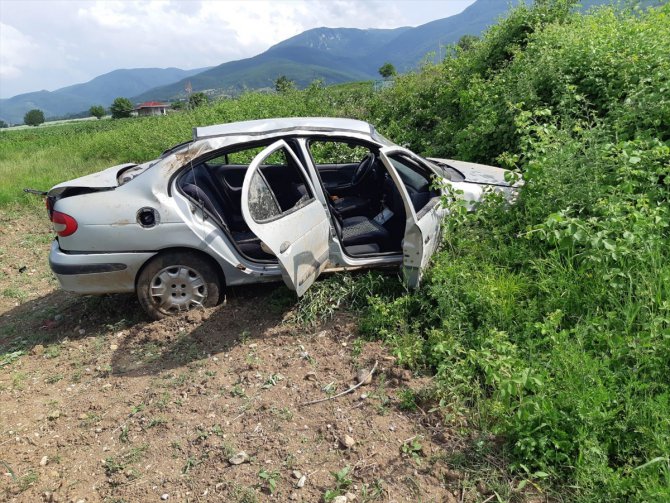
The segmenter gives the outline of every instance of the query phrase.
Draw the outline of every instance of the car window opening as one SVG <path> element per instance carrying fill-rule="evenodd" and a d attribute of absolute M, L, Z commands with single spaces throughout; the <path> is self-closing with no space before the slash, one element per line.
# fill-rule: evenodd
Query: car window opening
<path fill-rule="evenodd" d="M 242 255 L 252 261 L 267 263 L 277 263 L 276 257 L 249 228 L 243 218 L 241 208 L 242 186 L 249 164 L 267 145 L 257 145 L 223 153 L 186 169 L 177 182 L 182 192 L 201 206 L 226 233 Z M 256 176 L 252 177 L 252 191 L 250 195 L 250 206 L 256 209 L 258 221 L 273 220 L 310 202 L 314 197 L 299 168 L 288 153 L 280 149 L 271 154 L 264 162 Z"/>

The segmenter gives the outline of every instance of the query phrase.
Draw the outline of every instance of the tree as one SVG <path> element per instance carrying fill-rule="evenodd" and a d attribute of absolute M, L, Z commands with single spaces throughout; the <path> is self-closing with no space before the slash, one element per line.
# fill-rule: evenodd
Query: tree
<path fill-rule="evenodd" d="M 380 75 L 384 78 L 389 78 L 396 75 L 397 73 L 395 68 L 393 64 L 387 62 L 380 67 L 378 71 Z"/>
<path fill-rule="evenodd" d="M 101 119 L 105 114 L 105 109 L 103 106 L 99 105 L 94 105 L 90 107 L 89 112 L 91 116 L 95 116 L 97 119 Z"/>
<path fill-rule="evenodd" d="M 275 90 L 279 93 L 286 93 L 296 89 L 295 82 L 289 79 L 284 75 L 280 75 L 275 82 Z"/>
<path fill-rule="evenodd" d="M 472 49 L 475 43 L 479 41 L 479 37 L 474 35 L 466 34 L 459 39 L 456 45 L 464 51 L 468 51 L 468 50 Z"/>
<path fill-rule="evenodd" d="M 0 120 L 0 129 L 4 128 L 8 128 L 9 126 L 4 120 Z"/>
<path fill-rule="evenodd" d="M 209 98 L 205 93 L 201 92 L 197 92 L 189 96 L 188 103 L 190 108 L 194 108 L 199 107 L 205 105 L 209 102 Z"/>
<path fill-rule="evenodd" d="M 33 109 L 29 111 L 24 115 L 24 124 L 32 126 L 37 126 L 40 124 L 45 122 L 44 114 L 42 110 L 37 109 Z"/>
<path fill-rule="evenodd" d="M 132 102 L 128 98 L 122 97 L 117 97 L 113 102 L 110 108 L 113 120 L 114 119 L 130 117 L 133 106 Z"/>

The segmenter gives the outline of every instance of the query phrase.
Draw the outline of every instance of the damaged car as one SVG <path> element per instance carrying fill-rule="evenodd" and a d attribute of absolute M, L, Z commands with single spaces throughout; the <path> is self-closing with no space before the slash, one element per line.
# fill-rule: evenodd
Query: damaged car
<path fill-rule="evenodd" d="M 480 199 L 487 187 L 494 187 L 512 199 L 517 188 L 506 181 L 504 169 L 443 159 L 426 159 L 385 139 L 367 122 L 336 118 L 279 118 L 232 123 L 194 128 L 192 140 L 167 150 L 157 159 L 141 164 L 124 164 L 56 185 L 46 195 L 48 213 L 56 234 L 49 256 L 50 267 L 65 290 L 81 294 L 135 292 L 143 308 L 154 320 L 196 307 L 212 306 L 222 300 L 225 287 L 282 279 L 300 297 L 322 273 L 365 268 L 401 267 L 408 286 L 416 287 L 440 239 L 440 224 L 449 211 L 440 203 L 447 183 L 471 203 Z"/>

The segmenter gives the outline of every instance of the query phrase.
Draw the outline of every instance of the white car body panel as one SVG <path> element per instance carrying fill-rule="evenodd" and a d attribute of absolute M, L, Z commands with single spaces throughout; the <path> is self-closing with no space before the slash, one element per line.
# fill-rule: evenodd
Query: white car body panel
<path fill-rule="evenodd" d="M 298 296 L 302 296 L 317 278 L 328 262 L 328 240 L 330 232 L 329 216 L 315 197 L 305 205 L 282 215 L 268 222 L 257 222 L 252 214 L 250 192 L 254 176 L 260 175 L 260 166 L 270 155 L 281 148 L 285 149 L 302 172 L 310 191 L 314 195 L 314 189 L 303 166 L 287 144 L 281 140 L 267 147 L 254 159 L 247 170 L 242 187 L 242 199 L 241 204 L 243 217 L 251 230 L 277 257 L 284 281 L 290 289 L 295 290 Z"/>

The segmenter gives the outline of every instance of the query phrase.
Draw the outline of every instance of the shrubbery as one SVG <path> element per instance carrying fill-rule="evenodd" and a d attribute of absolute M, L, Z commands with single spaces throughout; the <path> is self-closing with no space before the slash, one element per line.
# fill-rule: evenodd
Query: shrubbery
<path fill-rule="evenodd" d="M 567 14 L 562 2 L 548 2 L 535 9 L 518 8 L 466 53 L 458 52 L 441 64 L 398 79 L 395 86 L 374 98 L 372 111 L 378 123 L 389 125 L 389 136 L 432 154 L 507 164 L 522 171 L 526 182 L 517 205 L 508 209 L 495 200 L 481 206 L 479 213 L 454 218 L 446 230 L 444 246 L 420 291 L 399 296 L 373 295 L 362 328 L 366 333 L 387 339 L 404 363 L 436 372 L 439 398 L 452 409 L 460 404 L 464 412 L 504 439 L 515 469 L 559 482 L 563 497 L 583 501 L 667 501 L 670 497 L 670 288 L 670 92 L 670 6 L 644 12 L 620 12 L 606 8 L 589 15 Z"/>

